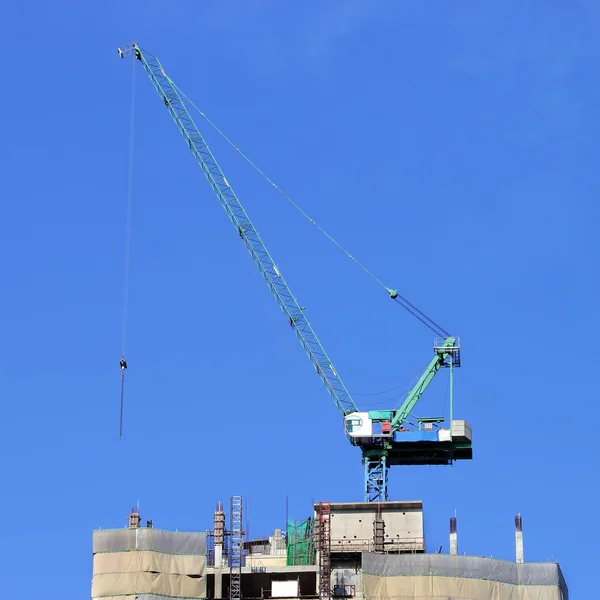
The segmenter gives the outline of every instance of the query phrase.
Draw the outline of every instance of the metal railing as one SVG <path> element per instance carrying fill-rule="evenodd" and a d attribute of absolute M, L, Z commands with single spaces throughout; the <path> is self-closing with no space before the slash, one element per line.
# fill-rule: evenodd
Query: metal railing
<path fill-rule="evenodd" d="M 383 553 L 395 553 L 402 552 L 410 553 L 423 552 L 425 548 L 424 537 L 412 537 L 408 538 L 386 538 L 384 542 Z M 375 552 L 375 545 L 373 539 L 365 538 L 363 539 L 331 538 L 331 553 L 350 552 Z"/>

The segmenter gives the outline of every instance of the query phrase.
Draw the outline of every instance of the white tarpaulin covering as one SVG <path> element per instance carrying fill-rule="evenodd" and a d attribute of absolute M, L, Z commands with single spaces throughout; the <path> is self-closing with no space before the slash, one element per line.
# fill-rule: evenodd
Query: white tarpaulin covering
<path fill-rule="evenodd" d="M 435 554 L 403 555 L 381 555 L 364 553 L 363 558 L 363 580 L 365 600 L 568 600 L 568 593 L 558 563 L 531 563 L 519 564 L 487 558 Z"/>
<path fill-rule="evenodd" d="M 93 553 L 113 552 L 133 550 L 151 550 L 169 554 L 206 554 L 206 533 L 190 532 L 174 532 L 151 528 L 128 528 L 126 529 L 114 529 L 98 530 L 93 532 Z"/>
<path fill-rule="evenodd" d="M 206 597 L 205 572 L 205 534 L 171 532 L 147 528 L 134 528 L 119 530 L 106 530 L 94 532 L 93 543 L 94 555 L 93 564 L 92 599 L 109 598 L 115 600 L 136 598 L 140 600 L 178 600 L 183 598 L 196 600 Z"/>
<path fill-rule="evenodd" d="M 163 573 L 186 575 L 201 577 L 204 573 L 205 560 L 204 556 L 184 555 L 167 555 L 162 553 L 150 551 L 131 551 L 100 554 L 94 555 L 94 575 L 105 574 L 140 572 Z"/>

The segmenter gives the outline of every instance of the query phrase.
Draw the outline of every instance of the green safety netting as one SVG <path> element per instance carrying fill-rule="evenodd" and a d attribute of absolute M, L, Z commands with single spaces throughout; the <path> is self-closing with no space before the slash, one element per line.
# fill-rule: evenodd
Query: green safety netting
<path fill-rule="evenodd" d="M 307 565 L 314 564 L 315 559 L 314 552 L 313 523 L 313 519 L 309 517 L 308 519 L 299 521 L 295 520 L 288 520 L 287 527 L 287 557 L 286 564 L 290 566 Z"/>

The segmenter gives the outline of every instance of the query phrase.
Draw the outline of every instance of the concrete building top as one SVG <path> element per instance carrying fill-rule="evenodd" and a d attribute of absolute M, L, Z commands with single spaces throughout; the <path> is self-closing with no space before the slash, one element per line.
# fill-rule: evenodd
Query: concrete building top
<path fill-rule="evenodd" d="M 377 506 L 385 510 L 421 509 L 422 509 L 423 504 L 421 500 L 412 500 L 408 501 L 401 501 L 371 502 L 332 502 L 328 503 L 332 511 L 370 510 L 374 512 Z M 315 503 L 314 507 L 315 511 L 319 512 L 320 503 Z"/>

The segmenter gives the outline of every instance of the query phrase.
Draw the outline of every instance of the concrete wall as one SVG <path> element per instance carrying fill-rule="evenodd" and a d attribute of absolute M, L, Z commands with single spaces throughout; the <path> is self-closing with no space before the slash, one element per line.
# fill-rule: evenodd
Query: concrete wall
<path fill-rule="evenodd" d="M 353 594 L 357 598 L 362 598 L 363 587 L 361 573 L 361 561 L 360 558 L 355 561 L 349 561 L 337 560 L 332 564 L 331 579 L 331 586 L 337 596 Z"/>
<path fill-rule="evenodd" d="M 416 552 L 424 552 L 424 536 L 422 502 L 418 501 L 409 502 L 361 503 L 330 503 L 330 528 L 331 552 L 364 551 L 373 551 L 373 526 L 378 506 L 385 525 L 385 533 L 384 544 L 385 551 Z M 319 527 L 318 508 L 317 504 L 315 519 L 315 533 L 318 534 Z"/>
<path fill-rule="evenodd" d="M 282 555 L 276 556 L 277 555 L 257 554 L 252 555 L 246 555 L 245 565 L 251 568 L 264 567 L 277 567 L 286 566 L 286 556 Z"/>

